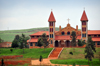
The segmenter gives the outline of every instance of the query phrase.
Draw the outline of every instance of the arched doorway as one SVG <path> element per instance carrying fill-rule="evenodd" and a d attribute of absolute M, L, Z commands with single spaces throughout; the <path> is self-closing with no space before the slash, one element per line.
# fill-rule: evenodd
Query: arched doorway
<path fill-rule="evenodd" d="M 55 47 L 58 47 L 58 41 L 56 39 L 55 43 Z"/>
<path fill-rule="evenodd" d="M 70 41 L 68 39 L 66 42 L 66 47 L 70 47 Z"/>

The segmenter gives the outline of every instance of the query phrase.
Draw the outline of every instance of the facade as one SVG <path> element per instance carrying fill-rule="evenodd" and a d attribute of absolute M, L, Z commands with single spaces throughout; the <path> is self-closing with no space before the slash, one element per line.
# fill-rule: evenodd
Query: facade
<path fill-rule="evenodd" d="M 30 35 L 31 38 L 27 41 L 29 45 L 29 48 L 37 48 L 38 47 L 37 44 L 38 38 L 41 37 L 42 34 L 45 33 L 46 33 L 46 34 L 48 38 L 49 40 L 50 38 L 50 42 L 49 47 L 71 47 L 71 40 L 70 36 L 72 31 L 75 31 L 77 36 L 76 41 L 78 43 L 78 38 L 80 40 L 84 40 L 86 42 L 88 40 L 88 36 L 91 36 L 93 41 L 95 42 L 95 46 L 98 47 L 100 46 L 100 30 L 88 30 L 88 20 L 87 16 L 85 12 L 85 11 L 84 9 L 82 16 L 80 20 L 81 22 L 81 30 L 78 30 L 78 25 L 76 25 L 76 28 L 74 28 L 68 23 L 66 27 L 62 29 L 61 30 L 61 26 L 59 26 L 59 31 L 55 31 L 55 27 L 56 21 L 52 11 L 51 12 L 50 16 L 48 20 L 49 26 L 49 31 L 40 31 Z M 76 45 L 78 46 L 78 44 Z"/>
<path fill-rule="evenodd" d="M 0 47 L 11 47 L 12 43 L 13 42 L 2 42 L 1 44 L 0 42 Z"/>

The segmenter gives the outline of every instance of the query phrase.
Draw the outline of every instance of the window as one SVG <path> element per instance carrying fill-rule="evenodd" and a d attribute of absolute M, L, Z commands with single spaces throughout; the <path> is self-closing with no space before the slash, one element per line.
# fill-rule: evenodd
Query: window
<path fill-rule="evenodd" d="M 97 36 L 100 37 L 100 35 Z"/>
<path fill-rule="evenodd" d="M 67 35 L 70 35 L 70 32 L 68 30 Z"/>
<path fill-rule="evenodd" d="M 53 34 L 50 34 L 50 38 L 53 38 Z"/>
<path fill-rule="evenodd" d="M 82 34 L 82 37 L 86 37 L 86 34 Z"/>
<path fill-rule="evenodd" d="M 39 36 L 36 37 L 39 38 Z"/>
<path fill-rule="evenodd" d="M 82 28 L 82 31 L 86 31 L 86 28 Z"/>
<path fill-rule="evenodd" d="M 30 46 L 33 46 L 32 42 L 31 44 L 30 42 Z"/>
<path fill-rule="evenodd" d="M 35 43 L 35 46 L 37 46 L 37 43 Z"/>
<path fill-rule="evenodd" d="M 94 35 L 94 37 L 97 37 L 97 35 Z"/>
<path fill-rule="evenodd" d="M 82 25 L 86 25 L 86 22 L 84 21 L 83 20 Z"/>
<path fill-rule="evenodd" d="M 100 45 L 100 42 L 97 42 L 97 45 Z"/>
<path fill-rule="evenodd" d="M 50 28 L 50 32 L 53 32 L 53 28 Z"/>
<path fill-rule="evenodd" d="M 52 26 L 53 26 L 53 22 L 50 22 L 49 25 Z"/>
<path fill-rule="evenodd" d="M 53 35 L 52 33 L 52 37 L 53 39 Z"/>
<path fill-rule="evenodd" d="M 87 35 L 90 37 L 92 35 Z"/>
<path fill-rule="evenodd" d="M 62 32 L 62 36 L 63 35 L 66 33 Z"/>
<path fill-rule="evenodd" d="M 51 39 L 51 45 L 53 43 Z"/>
<path fill-rule="evenodd" d="M 31 37 L 34 38 L 34 36 Z"/>
<path fill-rule="evenodd" d="M 94 41 L 94 45 L 95 47 L 95 43 Z"/>

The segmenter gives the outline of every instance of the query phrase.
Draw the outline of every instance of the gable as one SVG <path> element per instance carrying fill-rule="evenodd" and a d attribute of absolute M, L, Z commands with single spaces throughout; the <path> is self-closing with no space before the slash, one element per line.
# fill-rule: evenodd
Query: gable
<path fill-rule="evenodd" d="M 57 35 L 62 35 L 62 32 L 64 32 L 64 35 L 67 35 L 67 32 L 70 32 L 70 35 L 72 31 L 75 31 L 76 33 L 76 35 L 81 35 L 81 32 L 74 28 L 69 25 L 71 24 L 67 24 L 67 26 L 54 34 Z"/>

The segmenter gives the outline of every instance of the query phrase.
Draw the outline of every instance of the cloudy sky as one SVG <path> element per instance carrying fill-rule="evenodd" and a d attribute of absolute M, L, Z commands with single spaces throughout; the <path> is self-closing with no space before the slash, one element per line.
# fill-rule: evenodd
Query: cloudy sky
<path fill-rule="evenodd" d="M 91 30 L 100 30 L 100 0 L 0 0 L 0 30 L 8 30 L 9 27 L 9 31 L 10 30 L 25 29 L 41 27 L 48 27 L 48 19 L 52 8 L 56 21 L 56 27 L 59 27 L 61 25 L 62 27 L 66 27 L 67 23 L 68 23 L 67 19 L 69 18 L 70 19 L 69 23 L 70 23 L 72 27 L 76 28 L 76 25 L 78 25 L 79 29 L 81 28 L 81 24 L 80 19 L 82 15 L 84 8 L 85 6 L 85 10 L 89 21 L 88 22 L 88 29 Z"/>

